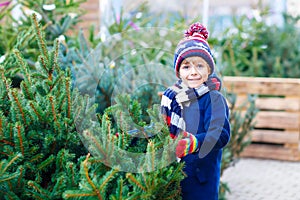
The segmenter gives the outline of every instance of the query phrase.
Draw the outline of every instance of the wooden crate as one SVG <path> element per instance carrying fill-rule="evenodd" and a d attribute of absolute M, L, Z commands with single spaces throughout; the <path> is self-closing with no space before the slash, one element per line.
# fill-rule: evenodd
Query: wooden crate
<path fill-rule="evenodd" d="M 259 111 L 254 121 L 256 122 L 254 130 L 250 133 L 253 142 L 245 149 L 241 156 L 248 157 L 275 159 L 279 160 L 300 161 L 300 79 L 272 78 L 244 77 L 232 77 L 226 76 L 224 79 L 224 86 L 228 92 L 234 92 L 237 96 L 237 104 L 245 102 L 248 94 L 257 94 L 258 96 L 255 103 Z"/>

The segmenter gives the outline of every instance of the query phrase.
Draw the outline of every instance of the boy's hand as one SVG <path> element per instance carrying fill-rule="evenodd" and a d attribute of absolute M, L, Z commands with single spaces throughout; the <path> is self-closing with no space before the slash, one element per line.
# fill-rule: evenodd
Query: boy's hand
<path fill-rule="evenodd" d="M 183 132 L 184 136 L 183 139 L 179 140 L 179 141 L 176 147 L 176 156 L 179 158 L 181 158 L 196 151 L 198 148 L 198 142 L 197 138 L 193 135 L 187 132 Z"/>

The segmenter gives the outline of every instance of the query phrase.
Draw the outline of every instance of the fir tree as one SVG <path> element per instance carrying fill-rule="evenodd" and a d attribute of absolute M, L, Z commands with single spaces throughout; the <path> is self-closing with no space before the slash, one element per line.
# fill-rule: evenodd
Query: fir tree
<path fill-rule="evenodd" d="M 93 156 L 91 158 L 89 154 L 81 165 L 81 181 L 77 190 L 69 190 L 64 193 L 63 197 L 67 199 L 77 198 L 90 199 L 180 199 L 180 182 L 184 176 L 182 172 L 183 163 L 177 163 L 173 150 L 176 143 L 169 136 L 168 129 L 161 118 L 159 113 L 158 105 L 147 111 L 151 117 L 151 124 L 147 124 L 142 118 L 141 106 L 137 101 L 133 100 L 128 96 L 118 96 L 116 104 L 106 109 L 101 118 L 98 118 L 101 126 L 85 127 L 82 136 L 85 144 Z M 86 117 L 81 120 L 91 120 Z"/>
<path fill-rule="evenodd" d="M 47 46 L 53 46 L 54 39 L 59 37 L 65 39 L 65 42 L 73 42 L 72 33 L 74 33 L 74 26 L 80 21 L 80 17 L 85 13 L 80 7 L 81 3 L 85 2 L 85 0 L 76 1 L 70 0 L 71 1 L 60 0 L 54 1 L 17 0 L 9 2 L 11 3 L 5 7 L 6 9 L 0 10 L 0 19 L 1 23 L 0 32 L 0 63 L 2 63 L 6 71 L 7 76 L 10 72 L 10 77 L 14 77 L 11 84 L 15 87 L 20 87 L 20 82 L 24 79 L 22 73 L 18 73 L 19 71 L 18 65 L 15 65 L 16 61 L 12 53 L 13 49 L 18 49 L 22 54 L 25 60 L 30 66 L 31 68 L 35 68 L 35 62 L 39 54 L 39 49 L 35 40 L 34 29 L 31 25 L 31 13 L 35 13 L 39 16 L 38 19 L 42 27 L 45 38 L 47 42 Z M 21 17 L 16 18 L 13 14 L 12 9 L 17 7 L 20 9 Z"/>
<path fill-rule="evenodd" d="M 72 81 L 69 69 L 62 70 L 58 62 L 59 42 L 55 39 L 53 49 L 49 48 L 43 31 L 34 14 L 32 20 L 34 33 L 40 53 L 34 69 L 29 66 L 21 52 L 15 48 L 13 52 L 15 65 L 24 78 L 19 88 L 11 88 L 11 81 L 4 66 L 0 66 L 0 102 L 0 150 L 1 154 L 0 173 L 0 194 L 5 199 L 54 199 L 86 197 L 101 199 L 172 199 L 180 198 L 179 182 L 183 179 L 182 164 L 176 163 L 172 150 L 175 144 L 170 138 L 167 129 L 159 116 L 158 109 L 148 110 L 151 117 L 151 125 L 142 120 L 141 105 L 128 97 L 118 98 L 118 104 L 107 109 L 103 115 L 96 115 L 94 101 L 87 96 L 80 95 L 76 88 L 72 88 Z M 87 148 L 92 154 L 87 153 Z M 125 157 L 127 162 L 123 162 Z"/>
<path fill-rule="evenodd" d="M 63 191 L 67 188 L 77 187 L 76 176 L 76 163 L 78 158 L 88 152 L 84 148 L 78 135 L 74 123 L 74 108 L 71 101 L 76 101 L 76 92 L 71 90 L 70 72 L 66 71 L 62 71 L 57 63 L 58 49 L 58 41 L 54 41 L 54 46 L 52 50 L 48 50 L 47 42 L 34 14 L 32 22 L 40 53 L 36 66 L 36 70 L 31 69 L 19 50 L 14 50 L 15 64 L 24 78 L 20 85 L 20 89 L 15 88 L 11 88 L 11 80 L 7 76 L 4 66 L 0 67 L 1 78 L 0 83 L 1 89 L 0 132 L 1 171 L 1 183 L 0 192 L 3 197 L 7 199 L 60 199 Z"/>

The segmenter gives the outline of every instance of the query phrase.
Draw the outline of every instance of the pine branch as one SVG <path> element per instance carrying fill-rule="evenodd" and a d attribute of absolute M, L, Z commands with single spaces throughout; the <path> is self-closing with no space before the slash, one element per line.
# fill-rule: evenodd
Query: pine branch
<path fill-rule="evenodd" d="M 67 117 L 70 118 L 71 118 L 71 105 L 72 107 L 71 100 L 71 91 L 70 82 L 70 78 L 68 78 L 70 77 L 66 78 L 66 89 L 67 95 L 66 93 L 67 97 Z"/>
<path fill-rule="evenodd" d="M 28 82 L 24 81 L 22 81 L 21 84 L 22 93 L 24 94 L 25 98 L 30 99 L 30 100 L 34 99 L 34 96 L 32 92 L 30 91 L 31 85 L 28 85 Z"/>
<path fill-rule="evenodd" d="M 1 176 L 5 173 L 6 173 L 8 168 L 17 160 L 23 156 L 20 154 L 16 154 L 6 165 L 3 169 L 2 167 L 4 163 L 4 161 L 1 161 L 0 167 L 1 171 L 0 172 L 0 176 Z"/>
<path fill-rule="evenodd" d="M 24 157 L 25 153 L 24 147 L 23 140 L 24 142 L 23 134 L 21 128 L 21 126 L 18 122 L 16 126 L 17 132 L 17 137 L 18 141 L 17 145 L 18 144 L 22 154 Z"/>
<path fill-rule="evenodd" d="M 30 74 L 28 72 L 28 64 L 25 62 L 23 61 L 25 60 L 20 53 L 19 50 L 16 49 L 13 51 L 18 63 L 21 68 L 19 68 L 23 70 L 22 71 L 24 74 L 24 78 L 28 81 L 29 85 L 32 85 L 31 78 L 30 79 Z"/>
<path fill-rule="evenodd" d="M 40 160 L 45 156 L 42 154 L 38 154 L 32 157 L 31 158 L 29 161 L 31 163 L 32 163 L 36 162 Z"/>
<path fill-rule="evenodd" d="M 99 189 L 101 192 L 110 180 L 111 182 L 111 180 L 114 176 L 119 170 L 117 169 L 113 169 L 112 171 L 108 172 L 104 178 L 105 178 L 99 188 Z"/>
<path fill-rule="evenodd" d="M 54 155 L 50 155 L 49 157 L 40 164 L 37 166 L 37 169 L 41 170 L 45 170 L 45 168 L 46 168 L 53 163 L 56 157 Z"/>
<path fill-rule="evenodd" d="M 45 42 L 44 37 L 43 37 L 41 32 L 39 23 L 38 22 L 36 14 L 34 14 L 36 13 L 32 14 L 32 21 L 35 27 L 35 31 L 37 39 L 38 44 L 40 51 L 45 58 L 46 58 L 48 62 L 49 61 L 49 57 Z"/>
<path fill-rule="evenodd" d="M 43 56 L 39 56 L 39 61 L 40 65 L 45 72 L 48 73 L 48 70 L 46 62 L 44 57 Z"/>
<path fill-rule="evenodd" d="M 59 67 L 57 60 L 58 62 L 59 47 L 60 42 L 59 41 L 58 39 L 55 39 L 54 44 L 54 49 L 53 47 L 54 51 L 54 61 L 53 65 L 55 70 L 59 73 L 61 70 L 60 65 Z"/>
<path fill-rule="evenodd" d="M 95 196 L 94 194 L 90 193 L 83 192 L 73 193 L 68 193 L 68 190 L 67 192 L 63 194 L 63 197 L 67 199 L 69 198 L 73 198 L 88 197 Z"/>
<path fill-rule="evenodd" d="M 148 174 L 146 173 L 142 173 L 140 174 L 143 179 L 145 186 L 146 184 L 147 191 L 150 185 L 150 187 L 155 185 L 153 183 L 155 179 L 154 178 L 150 178 L 153 180 L 147 181 L 147 176 L 150 177 L 148 176 L 152 173 Z"/>
<path fill-rule="evenodd" d="M 102 134 L 106 136 L 103 136 L 107 138 L 107 139 L 105 143 L 105 148 L 106 150 L 110 148 L 108 147 L 112 147 L 110 145 L 111 137 L 110 139 L 111 128 L 111 124 L 110 120 L 108 116 L 105 116 L 106 118 L 104 122 L 105 122 L 103 127 L 105 128 L 105 132 L 101 132 L 106 134 Z"/>
<path fill-rule="evenodd" d="M 156 156 L 155 152 L 154 143 L 151 141 L 148 143 L 149 149 L 146 151 L 150 153 L 149 154 L 151 161 L 151 167 L 150 171 L 154 171 L 155 169 L 155 154 Z"/>
<path fill-rule="evenodd" d="M 15 90 L 11 90 L 11 91 L 10 93 L 14 100 L 16 104 L 18 109 L 19 109 L 19 111 L 21 114 L 22 119 L 25 125 L 26 123 L 26 119 L 25 114 L 23 110 L 23 108 L 20 102 Z"/>
<path fill-rule="evenodd" d="M 16 166 L 16 161 L 23 157 L 22 156 L 19 152 L 18 154 L 14 155 L 9 159 L 8 160 L 4 159 L 1 160 L 0 165 L 0 184 L 1 188 L 0 193 L 2 193 L 3 194 L 1 199 L 20 199 L 12 192 L 12 188 L 18 188 L 20 185 L 20 181 L 23 176 L 23 171 L 24 169 L 22 165 L 19 165 L 16 170 L 17 171 L 12 172 L 10 169 L 15 170 L 14 166 Z"/>
<path fill-rule="evenodd" d="M 25 171 L 23 167 L 24 166 L 20 166 L 19 170 L 20 168 L 20 171 L 19 176 L 17 182 L 17 187 L 20 188 L 22 184 L 21 185 L 22 178 L 23 180 L 24 171 Z"/>
<path fill-rule="evenodd" d="M 66 178 L 67 178 L 69 177 L 61 176 L 60 177 L 56 179 L 56 182 L 52 190 L 51 195 L 52 199 L 56 198 L 54 197 L 58 198 L 57 197 L 61 198 L 60 195 L 63 190 L 64 192 L 64 190 L 66 186 Z"/>
<path fill-rule="evenodd" d="M 20 175 L 19 172 L 15 172 L 17 173 L 10 173 L 9 176 L 5 176 L 1 175 L 3 177 L 0 177 L 0 184 L 3 182 L 8 182 L 12 179 L 14 179 Z"/>
<path fill-rule="evenodd" d="M 13 141 L 14 137 L 13 129 L 13 125 L 11 124 L 9 124 L 9 140 L 12 141 Z M 12 142 L 11 141 L 11 146 L 15 146 L 16 145 Z"/>
<path fill-rule="evenodd" d="M 181 192 L 182 191 L 178 190 L 176 191 L 172 194 L 168 196 L 163 197 L 164 200 L 171 200 L 178 199 L 179 195 L 180 197 Z"/>
<path fill-rule="evenodd" d="M 128 179 L 137 186 L 138 186 L 138 188 L 142 189 L 145 193 L 146 189 L 135 177 L 135 175 L 134 177 L 131 173 L 127 173 L 126 176 L 127 180 Z"/>
<path fill-rule="evenodd" d="M 85 130 L 84 129 L 83 134 L 84 137 L 89 139 L 90 140 L 91 140 L 90 144 L 91 142 L 95 148 L 96 147 L 95 151 L 97 151 L 97 156 L 101 157 L 102 158 L 103 158 L 104 163 L 106 159 L 105 158 L 106 152 L 103 148 L 101 144 L 99 142 L 97 138 L 95 138 L 93 134 L 91 134 L 89 130 Z M 100 151 L 100 155 L 99 153 Z"/>
<path fill-rule="evenodd" d="M 35 108 L 37 107 L 33 104 L 32 100 L 29 104 L 30 106 L 31 107 L 38 118 L 41 123 L 42 119 L 42 116 L 40 115 L 41 111 L 40 108 L 38 112 L 38 108 Z"/>
<path fill-rule="evenodd" d="M 119 196 L 118 200 L 122 200 L 123 198 L 122 199 L 123 193 L 123 188 L 124 180 L 121 178 L 118 185 L 119 186 L 117 192 L 116 196 L 117 195 L 119 195 Z M 113 199 L 115 199 L 114 196 Z"/>
<path fill-rule="evenodd" d="M 89 176 L 88 169 L 87 165 L 89 157 L 90 157 L 90 155 L 89 153 L 86 157 L 85 161 L 83 163 L 84 170 L 85 176 L 89 184 L 92 188 L 94 192 L 98 198 L 100 200 L 102 200 L 103 199 L 101 195 L 99 190 L 97 188 L 92 181 Z"/>
<path fill-rule="evenodd" d="M 0 190 L 1 193 L 3 193 L 3 197 L 4 197 L 9 200 L 21 200 L 16 194 L 10 191 L 4 191 Z"/>
<path fill-rule="evenodd" d="M 56 93 L 59 94 L 61 93 L 58 91 L 61 91 L 61 86 L 62 86 L 65 79 L 69 77 L 64 76 L 66 75 L 65 74 L 60 72 L 59 74 L 56 74 L 55 79 L 51 84 L 53 85 L 51 85 L 51 89 L 50 91 L 54 89 L 55 87 L 56 89 Z"/>
<path fill-rule="evenodd" d="M 8 91 L 10 87 L 10 84 L 8 84 L 7 80 L 4 73 L 5 69 L 4 66 L 0 65 L 0 69 L 2 81 L 4 82 L 7 92 Z"/>
<path fill-rule="evenodd" d="M 2 144 L 0 145 L 10 145 L 8 146 L 13 147 L 16 145 L 12 142 L 8 140 L 12 140 L 12 137 L 8 137 L 8 139 L 6 134 L 5 134 L 7 129 L 9 129 L 9 127 L 7 127 L 8 123 L 6 118 L 1 111 L 0 109 L 0 141 Z M 3 152 L 0 153 L 7 155 L 8 157 L 8 154 L 6 154 Z M 2 149 L 0 150 L 5 150 L 3 149 Z M 11 127 L 11 124 L 10 125 Z"/>
<path fill-rule="evenodd" d="M 51 105 L 51 109 L 54 122 L 54 124 L 58 125 L 57 126 L 58 131 L 60 129 L 60 125 L 58 121 L 57 120 L 56 111 L 54 103 L 53 96 L 49 96 L 50 103 Z"/>
<path fill-rule="evenodd" d="M 58 121 L 57 120 L 56 115 L 55 108 L 53 100 L 53 96 L 50 96 L 49 98 L 51 105 L 51 109 L 53 117 L 54 122 Z"/>
<path fill-rule="evenodd" d="M 75 177 L 74 164 L 73 162 L 69 162 L 66 164 L 67 168 L 67 172 L 69 179 L 71 179 L 72 182 L 71 183 L 72 186 L 75 186 L 76 185 L 75 181 Z"/>
<path fill-rule="evenodd" d="M 45 198 L 50 199 L 51 199 L 51 197 L 48 192 L 48 191 L 44 189 L 39 185 L 36 182 L 32 181 L 28 181 L 28 186 L 34 189 L 34 191 L 35 191 L 37 192 L 29 191 L 31 192 L 33 197 L 35 198 L 33 199 L 45 200 Z"/>
<path fill-rule="evenodd" d="M 3 119 L 4 117 L 1 111 L 0 113 L 0 141 L 4 139 L 3 123 Z"/>
<path fill-rule="evenodd" d="M 122 130 L 121 134 L 121 138 L 119 135 L 120 140 L 119 138 L 119 146 L 118 144 L 119 148 L 124 149 L 126 144 L 127 138 L 125 139 L 126 136 L 129 137 L 129 135 L 125 135 L 125 134 Z"/>

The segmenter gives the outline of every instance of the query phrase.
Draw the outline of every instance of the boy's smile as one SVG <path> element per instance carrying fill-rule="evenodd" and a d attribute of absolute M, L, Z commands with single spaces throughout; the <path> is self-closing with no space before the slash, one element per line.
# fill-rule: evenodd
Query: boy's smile
<path fill-rule="evenodd" d="M 204 59 L 198 56 L 193 56 L 185 59 L 183 61 L 180 66 L 179 71 L 179 75 L 182 80 L 188 87 L 193 88 L 197 88 L 201 86 L 205 81 L 207 81 L 210 71 L 209 65 L 207 63 Z"/>

